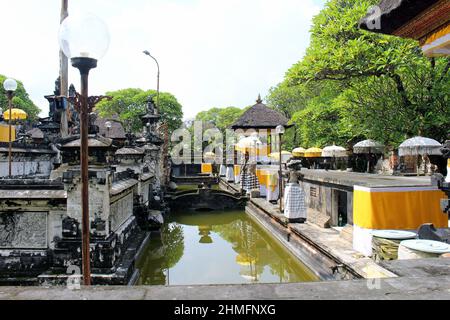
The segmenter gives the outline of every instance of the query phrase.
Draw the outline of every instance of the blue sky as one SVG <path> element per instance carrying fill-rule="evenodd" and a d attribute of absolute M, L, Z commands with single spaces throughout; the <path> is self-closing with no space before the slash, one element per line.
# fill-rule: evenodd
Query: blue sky
<path fill-rule="evenodd" d="M 69 0 L 69 11 L 83 10 L 95 13 L 108 24 L 111 35 L 111 43 L 108 53 L 99 63 L 98 68 L 91 73 L 90 94 L 102 94 L 107 91 L 130 87 L 146 89 L 156 88 L 156 65 L 141 52 L 147 48 L 159 60 L 161 68 L 161 90 L 173 93 L 184 107 L 185 118 L 193 118 L 198 112 L 214 107 L 236 106 L 243 107 L 253 104 L 258 94 L 266 96 L 270 88 L 280 82 L 288 68 L 302 57 L 309 43 L 309 32 L 312 17 L 320 11 L 326 0 L 229 0 L 225 1 L 213 0 Z M 41 115 L 46 115 L 48 108 L 44 95 L 51 94 L 58 74 L 58 32 L 60 0 L 14 0 L 0 6 L 0 20 L 2 24 L 3 45 L 0 51 L 0 73 L 23 81 L 32 99 L 43 111 Z M 70 81 L 79 87 L 78 71 L 70 67 Z M 10 41 L 8 47 L 4 47 L 7 29 Z"/>

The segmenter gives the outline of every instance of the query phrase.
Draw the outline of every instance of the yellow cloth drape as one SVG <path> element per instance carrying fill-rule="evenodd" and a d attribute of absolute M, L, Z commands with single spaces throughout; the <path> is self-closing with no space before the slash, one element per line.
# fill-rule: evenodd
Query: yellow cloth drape
<path fill-rule="evenodd" d="M 0 125 L 0 142 L 9 142 L 9 126 L 7 125 Z M 11 140 L 14 141 L 15 141 L 16 133 L 15 127 L 13 125 L 11 128 Z"/>
<path fill-rule="evenodd" d="M 235 165 L 234 168 L 234 174 L 235 176 L 239 176 L 241 172 L 241 166 L 239 165 Z"/>
<path fill-rule="evenodd" d="M 450 55 L 450 22 L 445 25 L 426 38 L 421 45 L 422 45 L 422 49 L 425 55 L 429 57 L 435 57 L 446 56 Z"/>
<path fill-rule="evenodd" d="M 425 45 L 430 44 L 439 39 L 449 34 L 450 34 L 450 23 L 448 23 L 448 24 L 439 29 L 435 32 L 427 37 L 423 44 Z"/>
<path fill-rule="evenodd" d="M 404 188 L 400 187 L 384 188 L 368 188 L 355 186 L 354 191 L 354 223 L 361 228 L 370 229 L 416 230 L 423 224 L 428 223 L 433 223 L 435 227 L 440 228 L 448 227 L 448 216 L 443 213 L 440 207 L 440 200 L 445 198 L 445 194 L 436 188 L 432 187 L 412 187 Z"/>
<path fill-rule="evenodd" d="M 201 167 L 201 170 L 202 174 L 211 174 L 212 172 L 212 164 L 204 163 L 203 163 Z"/>
<path fill-rule="evenodd" d="M 271 191 L 275 191 L 278 185 L 278 183 L 279 181 L 277 172 L 269 171 L 267 173 L 267 186 L 268 190 L 270 187 Z"/>
<path fill-rule="evenodd" d="M 274 171 L 262 169 L 257 169 L 256 172 L 260 185 L 264 186 L 268 189 L 269 188 L 273 191 L 275 191 L 277 186 L 278 186 L 278 173 Z"/>

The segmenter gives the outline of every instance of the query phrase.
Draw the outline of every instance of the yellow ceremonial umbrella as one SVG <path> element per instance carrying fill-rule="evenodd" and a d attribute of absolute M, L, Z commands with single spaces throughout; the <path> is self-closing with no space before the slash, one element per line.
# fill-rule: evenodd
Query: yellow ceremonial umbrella
<path fill-rule="evenodd" d="M 306 150 L 304 148 L 300 147 L 295 149 L 292 151 L 293 156 L 296 157 L 304 157 L 305 153 Z"/>
<path fill-rule="evenodd" d="M 279 152 L 276 152 L 269 154 L 269 157 L 275 159 L 275 160 L 279 160 L 280 155 Z M 281 151 L 282 155 L 283 160 L 285 157 L 292 157 L 292 153 L 291 153 L 287 151 L 283 151 L 282 152 Z"/>
<path fill-rule="evenodd" d="M 304 157 L 309 158 L 314 158 L 321 157 L 322 155 L 323 150 L 319 148 L 310 148 L 306 150 L 305 153 Z"/>
<path fill-rule="evenodd" d="M 12 116 L 10 118 L 10 111 L 8 110 L 5 112 L 4 112 L 3 116 L 5 120 L 23 120 L 27 119 L 27 113 L 24 111 L 20 109 L 13 108 L 12 110 L 11 108 L 11 114 Z"/>

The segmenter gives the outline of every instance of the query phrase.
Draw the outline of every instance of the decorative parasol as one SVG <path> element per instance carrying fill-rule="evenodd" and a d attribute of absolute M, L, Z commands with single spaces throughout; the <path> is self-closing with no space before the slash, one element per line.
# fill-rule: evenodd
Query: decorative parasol
<path fill-rule="evenodd" d="M 305 149 L 301 147 L 297 148 L 292 151 L 293 156 L 296 157 L 304 157 L 306 149 Z"/>
<path fill-rule="evenodd" d="M 305 153 L 304 157 L 309 158 L 317 158 L 322 156 L 322 154 L 323 150 L 319 148 L 310 148 L 306 150 Z"/>
<path fill-rule="evenodd" d="M 380 154 L 384 152 L 384 145 L 374 140 L 370 139 L 368 139 L 360 142 L 354 145 L 353 150 L 354 153 L 359 154 Z"/>
<path fill-rule="evenodd" d="M 332 145 L 334 146 L 329 146 L 324 148 L 322 153 L 322 157 L 334 157 L 332 158 L 339 157 L 345 157 L 347 156 L 347 152 L 345 148 L 338 146 Z"/>
<path fill-rule="evenodd" d="M 292 159 L 292 153 L 291 153 L 287 151 L 282 151 L 282 156 L 283 162 L 287 162 L 291 157 Z M 280 154 L 278 153 L 280 152 L 276 152 L 269 154 L 269 157 L 277 161 L 279 161 Z"/>
<path fill-rule="evenodd" d="M 252 152 L 255 153 L 255 149 L 257 149 L 261 147 L 262 143 L 259 138 L 257 133 L 253 133 L 251 136 L 243 138 L 238 142 L 235 146 L 236 151 L 239 151 L 243 153 L 248 153 Z"/>
<path fill-rule="evenodd" d="M 208 163 L 213 163 L 215 161 L 216 155 L 214 152 L 206 152 L 204 156 L 204 160 Z"/>
<path fill-rule="evenodd" d="M 374 140 L 370 139 L 359 142 L 355 146 L 354 144 L 353 150 L 355 154 L 368 154 L 367 163 L 367 173 L 370 173 L 370 155 L 373 154 L 382 154 L 384 151 L 384 145 Z"/>
<path fill-rule="evenodd" d="M 10 110 L 12 115 L 11 120 L 23 120 L 27 119 L 27 113 L 20 109 L 14 108 Z M 5 112 L 4 112 L 3 116 L 5 120 L 9 120 L 10 118 L 10 111 L 8 110 Z"/>
<path fill-rule="evenodd" d="M 399 147 L 399 156 L 418 155 L 442 155 L 441 149 L 442 145 L 437 141 L 433 139 L 418 136 L 413 138 L 409 139 L 402 143 Z"/>

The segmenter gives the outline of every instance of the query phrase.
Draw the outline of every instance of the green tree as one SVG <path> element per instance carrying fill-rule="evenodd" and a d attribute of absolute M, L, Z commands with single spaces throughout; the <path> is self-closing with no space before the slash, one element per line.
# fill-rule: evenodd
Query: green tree
<path fill-rule="evenodd" d="M 273 105 L 279 108 L 281 104 L 298 108 L 291 119 L 297 126 L 301 144 L 311 145 L 320 145 L 350 141 L 356 138 L 374 138 L 396 147 L 405 138 L 416 135 L 428 136 L 441 141 L 445 139 L 450 123 L 450 106 L 449 102 L 450 82 L 449 70 L 450 58 L 441 58 L 429 59 L 423 56 L 417 42 L 413 40 L 377 34 L 359 29 L 358 24 L 370 6 L 376 4 L 379 0 L 329 0 L 322 11 L 314 18 L 312 30 L 311 43 L 304 58 L 296 64 L 287 72 L 284 82 L 272 90 L 269 100 L 273 101 Z M 279 101 L 284 96 L 293 97 L 292 101 Z"/>
<path fill-rule="evenodd" d="M 140 117 L 147 112 L 147 100 L 150 95 L 153 95 L 156 104 L 156 90 L 150 90 L 146 91 L 138 89 L 129 88 L 111 92 L 107 92 L 106 95 L 112 97 L 112 100 L 108 101 L 105 100 L 98 104 L 96 109 L 97 109 L 102 117 L 109 117 L 115 114 L 135 132 L 142 130 L 142 125 Z M 179 128 L 182 124 L 182 120 L 183 114 L 181 105 L 171 93 L 160 92 L 160 113 L 162 120 L 168 123 L 170 133 L 171 132 Z"/>
<path fill-rule="evenodd" d="M 212 108 L 206 111 L 201 112 L 197 114 L 195 120 L 213 123 L 217 128 L 223 132 L 228 128 L 243 114 L 244 110 L 234 107 L 227 107 L 225 108 Z"/>
<path fill-rule="evenodd" d="M 41 111 L 32 101 L 29 96 L 22 82 L 17 80 L 18 86 L 15 95 L 12 101 L 14 108 L 18 108 L 24 110 L 28 116 L 28 120 L 37 120 L 38 116 Z M 8 101 L 3 86 L 3 82 L 8 78 L 5 76 L 0 74 L 0 106 L 3 112 L 8 111 Z"/>

